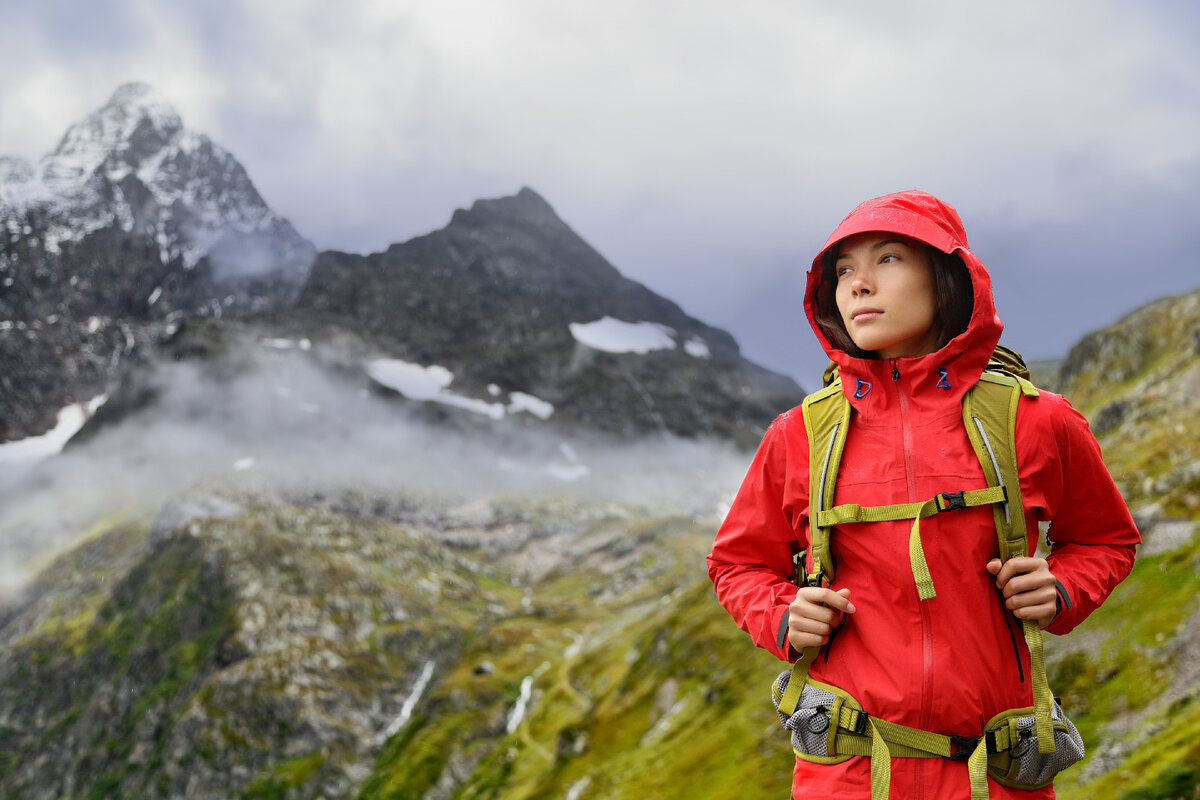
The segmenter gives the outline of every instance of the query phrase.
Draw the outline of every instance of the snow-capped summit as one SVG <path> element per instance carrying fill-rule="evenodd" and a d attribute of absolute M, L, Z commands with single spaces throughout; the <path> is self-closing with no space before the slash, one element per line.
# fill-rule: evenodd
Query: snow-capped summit
<path fill-rule="evenodd" d="M 43 159 L 41 173 L 44 180 L 50 183 L 76 181 L 87 178 L 103 167 L 109 178 L 119 180 L 128 169 L 137 167 L 160 152 L 184 132 L 183 123 L 178 113 L 164 97 L 149 85 L 141 83 L 130 83 L 120 86 L 106 104 L 69 128 L 55 151 Z"/>
<path fill-rule="evenodd" d="M 156 90 L 141 82 L 121 85 L 106 103 L 69 128 L 55 149 L 34 164 L 20 157 L 0 157 L 0 374 L 0 440 L 18 432 L 40 432 L 53 423 L 53 409 L 104 392 L 123 357 L 188 317 L 220 315 L 228 311 L 265 310 L 293 303 L 307 277 L 316 249 L 268 206 L 237 159 L 205 135 L 188 128 L 175 108 Z"/>
<path fill-rule="evenodd" d="M 17 158 L 0 161 L 0 220 L 12 233 L 42 222 L 41 245 L 54 255 L 67 243 L 79 242 L 91 232 L 112 226 L 155 241 L 162 265 L 178 259 L 185 270 L 193 269 L 203 257 L 210 257 L 216 282 L 246 295 L 245 279 L 271 275 L 289 299 L 302 283 L 315 251 L 313 247 L 264 202 L 243 168 L 232 155 L 204 135 L 187 129 L 173 106 L 155 89 L 143 83 L 129 83 L 118 88 L 106 104 L 69 128 L 56 149 L 42 159 L 36 171 Z"/>

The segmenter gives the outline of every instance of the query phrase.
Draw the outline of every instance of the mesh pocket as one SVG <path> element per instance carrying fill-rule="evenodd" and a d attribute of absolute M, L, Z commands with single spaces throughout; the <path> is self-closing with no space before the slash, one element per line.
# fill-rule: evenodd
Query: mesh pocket
<path fill-rule="evenodd" d="M 1054 723 L 1055 753 L 1043 754 L 1039 752 L 1034 715 L 1017 717 L 1020 739 L 1011 752 L 1017 767 L 1013 780 L 1018 784 L 1039 785 L 1051 781 L 1057 773 L 1081 760 L 1085 750 L 1082 737 L 1056 701 L 1052 709 Z"/>
<path fill-rule="evenodd" d="M 809 684 L 804 685 L 795 712 L 789 717 L 779 711 L 779 703 L 790 681 L 791 670 L 780 673 L 773 686 L 772 695 L 772 702 L 783 726 L 791 732 L 791 744 L 794 749 L 805 754 L 823 757 L 828 757 L 827 746 L 830 721 L 830 711 L 837 697 L 832 693 Z"/>

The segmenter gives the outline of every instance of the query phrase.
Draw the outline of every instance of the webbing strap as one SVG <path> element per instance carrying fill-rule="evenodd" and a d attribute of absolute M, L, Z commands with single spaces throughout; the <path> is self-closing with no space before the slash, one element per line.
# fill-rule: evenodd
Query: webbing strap
<path fill-rule="evenodd" d="M 959 755 L 958 745 L 962 741 L 950 736 L 928 732 L 873 717 L 870 717 L 862 735 L 840 732 L 836 738 L 836 753 L 840 755 L 862 755 L 871 757 L 872 800 L 887 800 L 890 787 L 890 759 L 894 757 L 947 758 Z M 974 742 L 970 754 L 966 757 L 972 800 L 987 800 L 988 737 L 984 735 Z M 838 723 L 840 729 L 862 728 L 858 718 L 861 712 L 843 708 Z M 1000 746 L 1000 730 L 994 733 L 997 751 L 1008 748 Z M 1005 744 L 1009 736 L 1003 736 Z"/>
<path fill-rule="evenodd" d="M 820 648 L 816 646 L 804 648 L 799 659 L 794 663 L 788 685 L 778 705 L 779 711 L 789 717 L 794 713 L 808 676 L 809 669 Z"/>
<path fill-rule="evenodd" d="M 1056 749 L 1052 716 L 1053 696 L 1049 688 L 1044 662 L 1042 631 L 1036 622 L 1031 620 L 1024 620 L 1023 625 L 1026 641 L 1030 651 L 1032 687 L 1033 693 L 1035 726 L 1040 753 L 1045 754 L 1054 753 Z"/>
<path fill-rule="evenodd" d="M 862 506 L 858 504 L 842 504 L 819 513 L 819 524 L 823 527 L 833 525 L 896 520 L 928 517 L 936 513 L 969 507 L 1006 502 L 1006 493 L 1001 486 L 993 486 L 985 489 L 939 493 L 929 500 L 910 503 L 876 506 Z"/>
<path fill-rule="evenodd" d="M 987 800 L 989 793 L 987 785 L 987 774 L 988 758 L 987 741 L 986 736 L 980 738 L 968 760 L 968 774 L 971 792 L 971 800 Z"/>
<path fill-rule="evenodd" d="M 1015 500 L 1019 495 L 1019 475 L 1015 441 L 1016 419 L 1021 396 L 1037 396 L 1037 391 L 1028 384 L 1012 377 L 984 372 L 979 383 L 968 392 L 963 401 L 963 418 L 967 433 L 977 454 L 989 485 L 1012 486 Z M 1044 754 L 1056 751 L 1052 722 L 1053 697 L 1049 687 L 1045 669 L 1041 630 L 1033 621 L 1023 620 L 1023 632 L 1030 654 L 1034 714 L 1040 752 Z M 1020 501 L 995 505 L 994 512 L 1001 561 L 1028 554 L 1024 510 Z"/>
<path fill-rule="evenodd" d="M 913 519 L 909 540 L 910 563 L 920 600 L 928 600 L 937 596 L 923 549 L 920 536 L 920 520 L 940 512 L 1006 502 L 1007 496 L 1003 486 L 992 486 L 984 489 L 941 493 L 926 501 L 912 503 L 865 507 L 858 504 L 843 504 L 818 513 L 818 525 L 822 528 L 845 524 Z"/>
<path fill-rule="evenodd" d="M 873 733 L 871 739 L 871 800 L 888 800 L 890 791 L 890 767 L 891 753 L 885 738 L 879 730 L 877 724 L 882 721 L 871 718 L 871 725 Z"/>

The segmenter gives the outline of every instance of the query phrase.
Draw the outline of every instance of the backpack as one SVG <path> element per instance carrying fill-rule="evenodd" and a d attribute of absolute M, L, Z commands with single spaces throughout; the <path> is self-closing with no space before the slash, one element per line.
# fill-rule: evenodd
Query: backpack
<path fill-rule="evenodd" d="M 872 798 L 887 798 L 891 757 L 942 757 L 967 761 L 972 800 L 987 798 L 987 775 L 1006 785 L 1032 789 L 1049 784 L 1057 772 L 1083 757 L 1083 742 L 1049 691 L 1044 662 L 1041 630 L 1035 621 L 1023 620 L 1024 635 L 1030 652 L 1034 707 L 1006 711 L 989 722 L 979 737 L 949 736 L 911 728 L 870 716 L 846 691 L 809 679 L 808 670 L 820 647 L 806 647 L 792 669 L 781 674 L 773 687 L 773 700 L 784 726 L 792 731 L 792 747 L 799 757 L 820 763 L 837 763 L 857 754 L 871 756 Z M 920 541 L 920 520 L 936 514 L 983 505 L 992 505 L 1001 561 L 1027 554 L 1028 542 L 1016 460 L 1015 431 L 1018 406 L 1039 396 L 1020 354 L 999 345 L 976 385 L 967 392 L 962 403 L 963 423 L 986 479 L 987 489 L 942 492 L 927 500 L 904 504 L 865 507 L 857 504 L 833 505 L 838 471 L 852 416 L 852 407 L 844 395 L 835 363 L 825 371 L 826 387 L 804 399 L 802 410 L 810 447 L 810 541 L 807 558 L 797 564 L 800 585 L 827 586 L 837 573 L 829 542 L 834 526 L 888 520 L 913 520 L 909 542 L 911 568 L 921 602 L 937 596 Z"/>

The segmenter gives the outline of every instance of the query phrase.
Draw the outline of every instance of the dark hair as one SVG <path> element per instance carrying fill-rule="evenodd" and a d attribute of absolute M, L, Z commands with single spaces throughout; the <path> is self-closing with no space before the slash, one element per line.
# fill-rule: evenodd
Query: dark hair
<path fill-rule="evenodd" d="M 937 350 L 966 330 L 973 312 L 974 294 L 969 274 L 960 256 L 955 253 L 946 253 L 934 247 L 913 240 L 914 245 L 923 246 L 932 266 L 934 281 L 935 309 L 932 328 L 936 335 Z M 836 245 L 824 256 L 821 281 L 817 292 L 814 317 L 816 322 L 831 345 L 856 357 L 872 359 L 876 357 L 874 351 L 861 350 L 850 337 L 836 303 L 836 280 L 835 267 L 839 249 Z"/>

